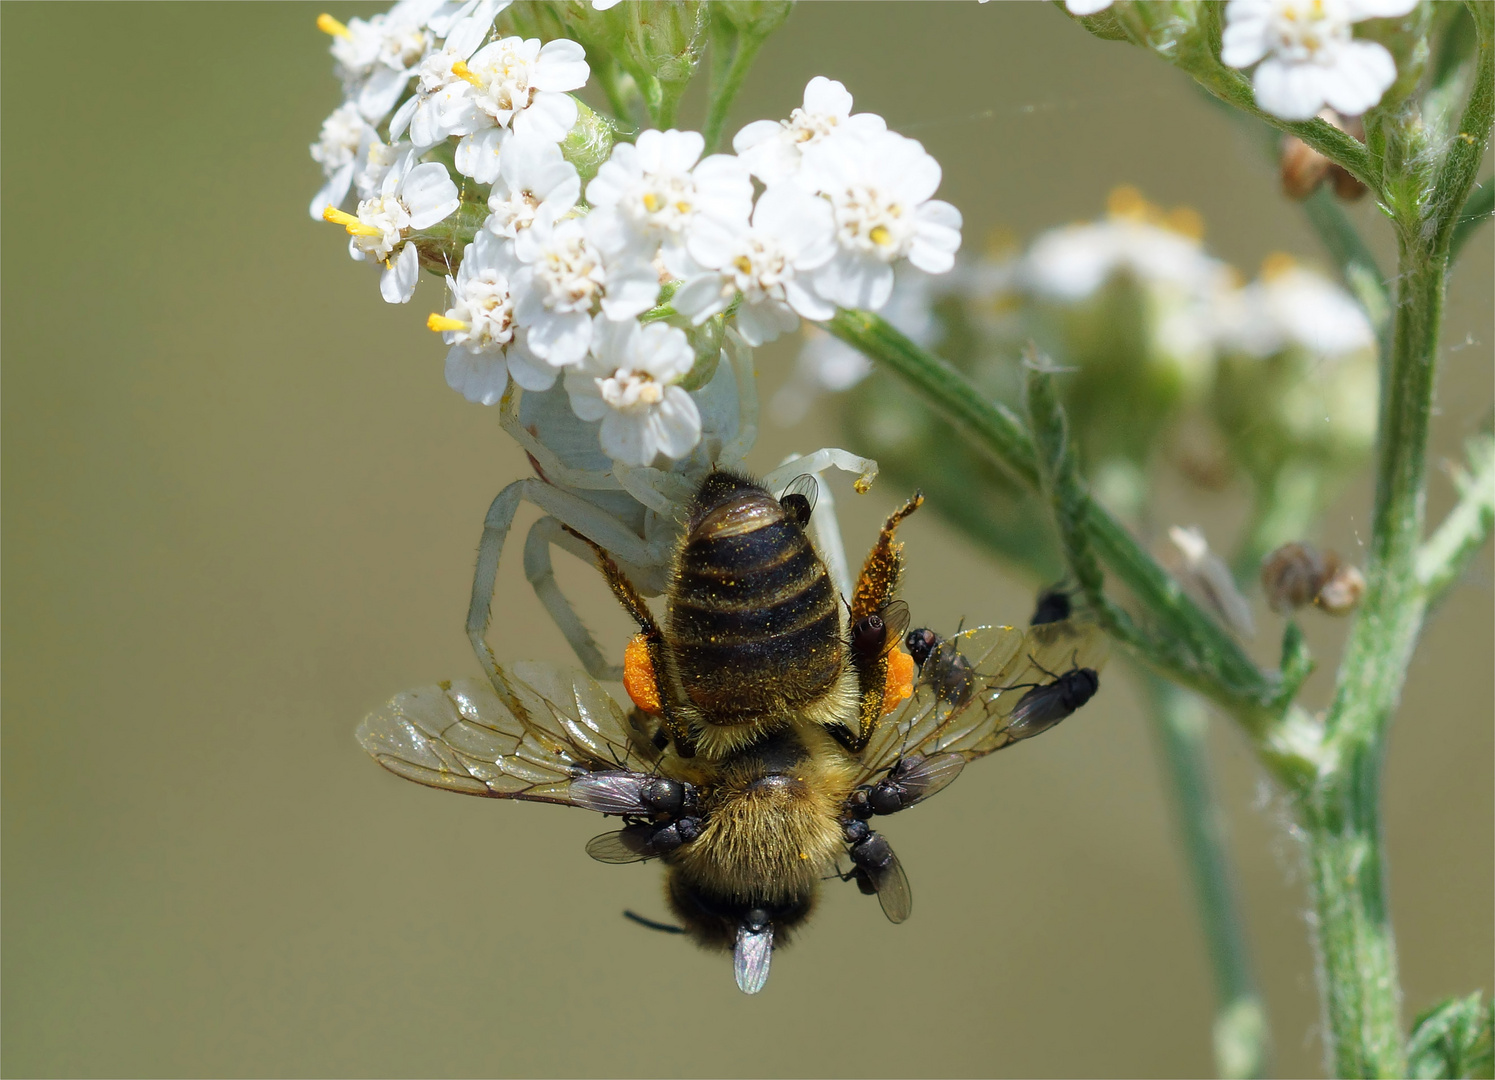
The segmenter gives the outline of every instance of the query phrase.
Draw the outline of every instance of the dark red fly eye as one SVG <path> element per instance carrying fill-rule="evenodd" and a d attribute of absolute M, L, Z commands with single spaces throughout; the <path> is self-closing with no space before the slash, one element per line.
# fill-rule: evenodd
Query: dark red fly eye
<path fill-rule="evenodd" d="M 886 641 L 886 626 L 882 618 L 875 613 L 860 620 L 852 627 L 851 636 L 852 647 L 857 653 L 865 655 L 876 655 L 881 651 Z"/>

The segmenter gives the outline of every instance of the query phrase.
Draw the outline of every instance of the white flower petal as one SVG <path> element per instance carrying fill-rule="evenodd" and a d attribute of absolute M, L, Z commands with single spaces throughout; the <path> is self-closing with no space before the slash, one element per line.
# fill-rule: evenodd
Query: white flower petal
<path fill-rule="evenodd" d="M 531 352 L 556 367 L 564 367 L 581 362 L 586 355 L 591 339 L 592 325 L 590 316 L 583 312 L 548 312 L 543 316 L 533 321 L 528 328 L 526 342 Z"/>
<path fill-rule="evenodd" d="M 1266 58 L 1256 69 L 1253 78 L 1253 86 L 1258 106 L 1284 119 L 1295 120 L 1307 120 L 1313 118 L 1325 102 L 1320 85 L 1321 69 L 1314 63 L 1299 64 L 1286 62 L 1274 56 Z"/>
<path fill-rule="evenodd" d="M 542 91 L 536 94 L 530 105 L 514 117 L 512 124 L 515 132 L 555 142 L 563 140 L 577 121 L 578 111 L 576 101 L 568 94 Z"/>
<path fill-rule="evenodd" d="M 410 212 L 411 227 L 418 230 L 428 228 L 455 212 L 460 204 L 460 196 L 444 165 L 438 162 L 429 162 L 416 165 L 405 178 L 401 190 L 401 198 Z"/>
<path fill-rule="evenodd" d="M 1390 52 L 1378 42 L 1354 40 L 1341 47 L 1331 77 L 1323 80 L 1324 97 L 1328 104 L 1346 116 L 1356 116 L 1375 106 L 1396 79 L 1395 62 Z"/>
<path fill-rule="evenodd" d="M 694 276 L 679 286 L 671 299 L 671 305 L 681 314 L 691 318 L 694 324 L 698 325 L 728 307 L 736 291 L 728 287 L 724 288 L 722 276 L 714 271 Z"/>
<path fill-rule="evenodd" d="M 700 440 L 701 432 L 700 416 L 695 403 L 687 392 L 676 386 L 667 386 L 664 391 L 664 397 L 654 414 L 657 444 L 662 452 L 673 459 L 682 458 L 692 450 Z"/>
<path fill-rule="evenodd" d="M 381 273 L 380 287 L 381 295 L 387 303 L 407 303 L 413 295 L 418 280 L 419 270 L 419 259 L 415 244 L 406 243 L 398 255 Z"/>
<path fill-rule="evenodd" d="M 560 370 L 533 356 L 521 347 L 511 346 L 507 353 L 509 371 L 516 384 L 528 391 L 544 391 L 553 386 Z"/>
<path fill-rule="evenodd" d="M 490 127 L 471 135 L 465 136 L 459 141 L 454 157 L 454 163 L 459 173 L 471 177 L 479 183 L 491 184 L 496 180 L 500 170 L 504 146 L 511 133 L 505 128 Z"/>
<path fill-rule="evenodd" d="M 501 354 L 485 352 L 470 352 L 464 345 L 454 345 L 449 349 L 445 363 L 445 375 L 448 386 L 460 393 L 470 402 L 485 405 L 497 404 L 501 400 L 508 381 L 507 366 Z"/>

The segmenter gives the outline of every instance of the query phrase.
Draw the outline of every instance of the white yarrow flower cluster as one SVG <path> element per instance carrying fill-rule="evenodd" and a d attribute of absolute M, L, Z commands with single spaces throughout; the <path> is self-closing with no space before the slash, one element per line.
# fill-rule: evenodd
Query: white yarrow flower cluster
<path fill-rule="evenodd" d="M 617 463 L 637 467 L 689 457 L 702 438 L 702 415 L 687 381 L 700 360 L 713 361 L 719 333 L 691 329 L 725 316 L 750 347 L 770 341 L 807 319 L 828 320 L 839 306 L 883 307 L 891 292 L 895 266 L 906 264 L 936 273 L 949 270 L 960 243 L 960 214 L 934 196 L 941 169 L 917 142 L 889 132 L 881 116 L 852 113 L 852 97 L 840 83 L 816 77 L 789 120 L 750 123 L 734 140 L 735 153 L 706 155 L 701 133 L 646 130 L 633 142 L 617 142 L 586 187 L 562 147 L 581 110 L 570 92 L 583 88 L 591 72 L 582 47 L 574 41 L 495 36 L 494 21 L 509 0 L 401 0 L 388 13 L 346 23 L 322 16 L 348 99 L 328 118 L 311 153 L 324 175 L 311 214 L 346 227 L 353 259 L 380 263 L 383 299 L 404 304 L 412 297 L 422 267 L 445 272 L 448 302 L 427 321 L 446 343 L 446 381 L 472 403 L 498 404 L 513 384 L 528 392 L 549 392 L 561 376 L 574 415 L 597 424 L 601 449 Z M 657 306 L 668 289 L 676 323 L 639 318 Z"/>
<path fill-rule="evenodd" d="M 1396 67 L 1391 53 L 1379 43 L 1354 39 L 1351 25 L 1370 18 L 1403 16 L 1415 8 L 1417 0 L 1228 0 L 1222 37 L 1221 61 L 1230 67 L 1243 68 L 1256 64 L 1252 85 L 1260 108 L 1288 120 L 1310 120 L 1327 104 L 1345 116 L 1358 116 L 1376 105 L 1396 80 Z"/>

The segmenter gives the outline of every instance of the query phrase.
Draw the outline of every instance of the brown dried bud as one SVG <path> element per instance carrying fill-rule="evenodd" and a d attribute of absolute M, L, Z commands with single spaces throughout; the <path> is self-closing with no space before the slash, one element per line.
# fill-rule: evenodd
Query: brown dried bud
<path fill-rule="evenodd" d="M 1357 606 L 1367 584 L 1359 568 L 1343 563 L 1333 550 L 1322 553 L 1306 542 L 1292 542 L 1279 547 L 1262 563 L 1261 580 L 1269 605 L 1276 612 L 1291 611 L 1311 603 L 1331 615 L 1345 615 Z"/>
<path fill-rule="evenodd" d="M 1338 165 L 1334 163 L 1329 170 L 1330 179 L 1333 185 L 1336 196 L 1344 201 L 1356 201 L 1365 195 L 1368 189 L 1362 182 Z"/>
<path fill-rule="evenodd" d="M 1312 195 L 1327 177 L 1332 184 L 1335 193 L 1341 200 L 1354 201 L 1366 194 L 1366 186 L 1337 164 L 1333 163 L 1294 135 L 1282 139 L 1279 161 L 1282 187 L 1288 197 L 1301 201 Z M 1317 117 L 1363 143 L 1365 139 L 1363 124 L 1359 117 L 1345 118 L 1333 110 L 1327 108 L 1320 111 Z"/>
<path fill-rule="evenodd" d="M 1327 175 L 1331 162 L 1296 136 L 1288 135 L 1282 140 L 1279 160 L 1282 188 L 1285 195 L 1296 200 L 1304 200 L 1314 193 Z"/>
<path fill-rule="evenodd" d="M 1332 552 L 1322 554 L 1313 546 L 1304 542 L 1291 542 L 1276 549 L 1264 560 L 1261 571 L 1261 581 L 1268 603 L 1272 610 L 1280 613 L 1297 609 L 1313 602 L 1323 586 L 1339 567 L 1338 557 Z"/>
<path fill-rule="evenodd" d="M 1319 591 L 1314 603 L 1328 614 L 1338 616 L 1350 613 L 1358 604 L 1366 587 L 1366 581 L 1360 570 L 1351 564 L 1341 567 L 1331 575 Z"/>

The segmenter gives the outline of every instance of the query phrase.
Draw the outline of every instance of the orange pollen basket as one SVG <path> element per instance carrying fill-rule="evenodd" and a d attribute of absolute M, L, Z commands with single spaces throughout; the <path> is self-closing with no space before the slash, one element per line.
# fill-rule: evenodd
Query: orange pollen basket
<path fill-rule="evenodd" d="M 895 648 L 889 653 L 882 710 L 884 715 L 892 711 L 904 700 L 911 697 L 915 670 L 912 657 L 900 648 Z"/>
<path fill-rule="evenodd" d="M 658 715 L 662 712 L 657 683 L 645 636 L 640 634 L 631 638 L 625 650 L 624 661 L 624 686 L 630 698 L 639 709 L 649 715 Z"/>

